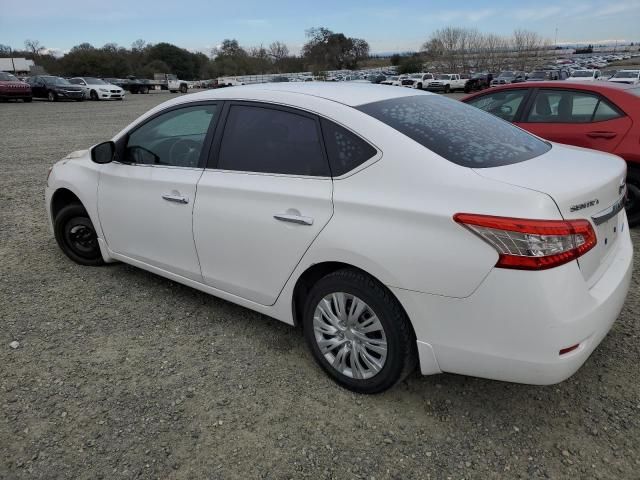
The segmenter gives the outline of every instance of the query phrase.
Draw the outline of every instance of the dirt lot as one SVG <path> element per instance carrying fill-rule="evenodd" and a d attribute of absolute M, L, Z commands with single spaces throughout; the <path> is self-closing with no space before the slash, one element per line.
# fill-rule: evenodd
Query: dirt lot
<path fill-rule="evenodd" d="M 113 102 L 0 104 L 0 317 L 3 323 L 0 345 L 0 479 L 119 479 L 142 478 L 177 479 L 285 478 L 340 479 L 630 478 L 640 478 L 640 301 L 637 273 L 623 312 L 609 335 L 576 376 L 556 386 L 534 387 L 452 375 L 414 376 L 393 390 L 378 396 L 358 396 L 336 386 L 317 368 L 303 344 L 302 332 L 250 311 L 121 263 L 101 268 L 80 267 L 62 255 L 46 226 L 43 193 L 48 167 L 69 152 L 109 138 L 137 116 L 172 95 L 154 94 Z M 640 231 L 634 231 L 634 242 L 640 246 Z"/>

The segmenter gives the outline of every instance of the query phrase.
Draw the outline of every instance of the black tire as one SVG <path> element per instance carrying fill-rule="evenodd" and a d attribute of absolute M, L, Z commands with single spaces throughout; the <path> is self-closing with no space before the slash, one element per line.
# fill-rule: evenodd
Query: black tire
<path fill-rule="evenodd" d="M 625 206 L 628 222 L 630 227 L 635 227 L 640 225 L 640 169 L 631 167 L 628 170 L 626 182 L 627 182 L 627 200 Z"/>
<path fill-rule="evenodd" d="M 98 101 L 99 99 L 99 98 L 96 91 L 95 90 L 91 90 L 90 93 L 90 99 L 93 101 Z"/>
<path fill-rule="evenodd" d="M 184 94 L 186 94 L 188 90 L 188 86 L 186 84 L 182 84 L 180 87 L 180 92 Z"/>
<path fill-rule="evenodd" d="M 418 89 L 422 90 L 423 86 L 423 85 L 422 83 L 418 83 L 417 86 Z"/>
<path fill-rule="evenodd" d="M 56 216 L 54 220 L 54 235 L 59 246 L 62 250 L 70 259 L 79 264 L 87 266 L 99 266 L 105 264 L 100 251 L 95 230 L 87 212 L 82 205 L 76 203 L 68 205 L 61 209 Z"/>
<path fill-rule="evenodd" d="M 176 93 L 179 91 L 177 90 L 170 90 L 170 93 Z"/>
<path fill-rule="evenodd" d="M 450 93 L 451 90 L 449 85 L 445 85 L 444 88 L 444 93 L 446 94 Z"/>
<path fill-rule="evenodd" d="M 354 269 L 342 269 L 334 272 L 320 279 L 312 288 L 307 297 L 304 308 L 303 320 L 304 336 L 315 360 L 324 371 L 339 384 L 348 389 L 359 393 L 372 394 L 381 392 L 390 388 L 401 381 L 415 369 L 417 361 L 417 349 L 415 335 L 409 321 L 402 307 L 387 288 L 365 273 Z M 383 329 L 387 344 L 386 360 L 379 371 L 369 378 L 357 379 L 338 371 L 321 352 L 317 342 L 314 327 L 314 313 L 318 305 L 326 296 L 337 292 L 343 292 L 356 297 L 366 303 L 378 318 Z"/>
<path fill-rule="evenodd" d="M 49 91 L 47 97 L 50 102 L 53 102 L 58 101 L 58 97 L 53 91 Z"/>
<path fill-rule="evenodd" d="M 148 94 L 149 92 L 149 88 L 147 87 L 143 87 L 140 89 L 140 93 L 143 94 Z"/>

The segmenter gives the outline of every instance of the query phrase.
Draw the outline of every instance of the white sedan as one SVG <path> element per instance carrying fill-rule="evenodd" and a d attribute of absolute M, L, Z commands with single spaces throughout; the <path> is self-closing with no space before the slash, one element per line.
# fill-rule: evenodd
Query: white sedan
<path fill-rule="evenodd" d="M 355 392 L 374 393 L 390 388 L 418 366 L 423 375 L 449 372 L 530 384 L 552 384 L 573 375 L 608 332 L 624 304 L 632 273 L 632 247 L 624 209 L 626 165 L 620 158 L 600 152 L 548 143 L 494 116 L 460 102 L 413 89 L 392 89 L 380 85 L 315 83 L 265 84 L 202 92 L 173 99 L 149 111 L 110 140 L 66 157 L 54 165 L 47 180 L 46 206 L 53 233 L 63 253 L 84 266 L 122 261 L 294 325 L 299 323 L 316 362 L 336 381 Z"/>
<path fill-rule="evenodd" d="M 125 92 L 121 87 L 108 83 L 101 79 L 93 77 L 75 77 L 68 80 L 69 82 L 82 88 L 85 94 L 85 98 L 88 98 L 92 100 L 102 100 L 111 99 L 124 100 Z"/>

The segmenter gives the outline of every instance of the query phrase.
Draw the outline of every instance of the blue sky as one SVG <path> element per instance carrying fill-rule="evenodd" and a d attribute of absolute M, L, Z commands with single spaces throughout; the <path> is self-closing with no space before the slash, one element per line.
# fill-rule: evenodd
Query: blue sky
<path fill-rule="evenodd" d="M 531 29 L 554 41 L 557 26 L 559 43 L 594 42 L 617 40 L 640 41 L 640 0 L 539 0 L 535 2 L 491 1 L 409 1 L 377 0 L 361 1 L 317 0 L 313 1 L 249 0 L 214 1 L 200 0 L 86 0 L 70 2 L 63 0 L 0 0 L 0 43 L 22 48 L 25 38 L 37 39 L 48 48 L 64 51 L 82 42 L 88 42 L 98 47 L 110 41 L 128 47 L 138 37 L 152 43 L 166 41 L 191 50 L 207 51 L 226 38 L 235 38 L 245 47 L 269 43 L 278 40 L 285 42 L 293 52 L 297 52 L 305 40 L 305 29 L 320 25 L 370 42 L 372 52 L 416 50 L 433 31 L 447 25 L 474 27 L 482 31 L 507 35 L 517 28 Z"/>

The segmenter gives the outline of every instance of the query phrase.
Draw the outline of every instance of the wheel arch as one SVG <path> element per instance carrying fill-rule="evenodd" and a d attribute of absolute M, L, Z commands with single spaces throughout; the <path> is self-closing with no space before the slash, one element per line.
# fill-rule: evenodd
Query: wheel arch
<path fill-rule="evenodd" d="M 66 206 L 70 204 L 75 203 L 82 205 L 86 210 L 86 208 L 78 196 L 73 192 L 66 187 L 59 188 L 53 193 L 49 208 L 50 208 L 51 214 L 52 219 L 54 219 L 59 211 Z"/>
<path fill-rule="evenodd" d="M 311 289 L 320 279 L 329 274 L 338 270 L 347 269 L 356 270 L 372 278 L 388 291 L 391 297 L 395 299 L 408 319 L 415 337 L 415 329 L 413 329 L 412 321 L 403 305 L 394 293 L 379 279 L 364 269 L 349 263 L 338 261 L 325 261 L 311 265 L 305 270 L 301 274 L 296 281 L 291 298 L 291 303 L 293 322 L 294 326 L 300 325 L 304 307 L 305 300 Z"/>

